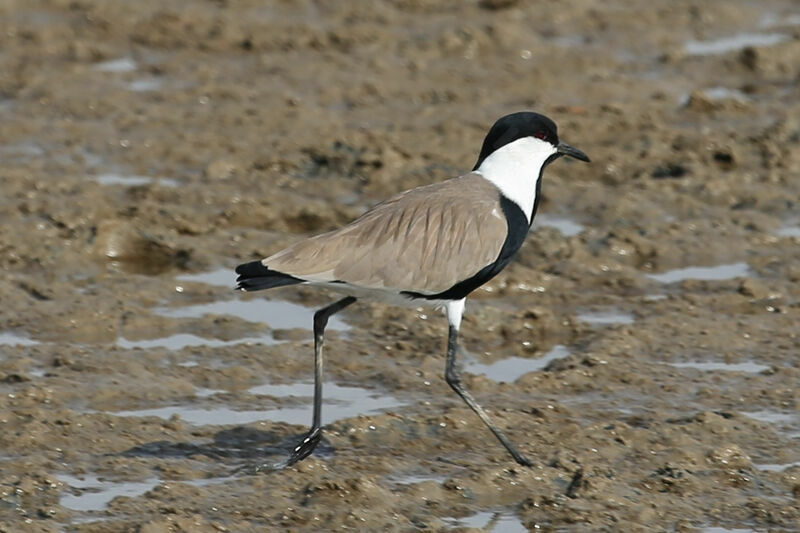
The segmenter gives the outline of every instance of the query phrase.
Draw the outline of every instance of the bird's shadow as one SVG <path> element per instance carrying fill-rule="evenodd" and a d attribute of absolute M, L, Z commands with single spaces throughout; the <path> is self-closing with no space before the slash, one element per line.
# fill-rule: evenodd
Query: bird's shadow
<path fill-rule="evenodd" d="M 268 470 L 280 470 L 272 464 L 288 457 L 291 451 L 304 437 L 303 433 L 290 435 L 243 426 L 222 430 L 215 434 L 212 441 L 203 443 L 156 441 L 135 446 L 119 454 L 125 457 L 174 459 L 188 458 L 195 456 L 203 456 L 217 460 L 226 465 L 232 467 L 232 473 L 245 472 L 258 472 Z M 314 451 L 315 456 L 332 456 L 335 450 L 323 436 Z"/>

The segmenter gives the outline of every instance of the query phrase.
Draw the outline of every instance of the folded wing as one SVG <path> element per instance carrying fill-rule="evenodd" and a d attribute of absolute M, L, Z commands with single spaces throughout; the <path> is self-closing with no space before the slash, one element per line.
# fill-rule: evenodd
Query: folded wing
<path fill-rule="evenodd" d="M 472 276 L 497 259 L 508 232 L 507 222 L 500 205 L 500 194 L 496 187 L 478 174 L 468 175 L 402 193 L 378 205 L 347 226 L 297 243 L 263 260 L 262 264 L 271 270 L 312 282 L 342 282 L 367 288 L 417 292 L 423 294 L 437 294 Z"/>

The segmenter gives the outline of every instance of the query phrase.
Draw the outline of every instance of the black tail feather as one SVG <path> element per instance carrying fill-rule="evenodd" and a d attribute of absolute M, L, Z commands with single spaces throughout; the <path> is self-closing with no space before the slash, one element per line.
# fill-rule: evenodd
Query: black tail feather
<path fill-rule="evenodd" d="M 247 291 L 254 291 L 302 283 L 306 281 L 284 273 L 272 270 L 263 265 L 261 261 L 254 261 L 237 266 L 235 272 L 240 275 L 236 279 L 237 284 L 236 289 Z"/>

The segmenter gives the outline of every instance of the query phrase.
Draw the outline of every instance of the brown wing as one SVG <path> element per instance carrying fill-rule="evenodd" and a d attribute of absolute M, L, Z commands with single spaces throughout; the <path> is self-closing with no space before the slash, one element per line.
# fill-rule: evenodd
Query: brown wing
<path fill-rule="evenodd" d="M 323 282 L 339 281 L 374 289 L 386 288 L 432 294 L 444 291 L 458 282 L 471 277 L 498 257 L 507 233 L 507 222 L 500 206 L 500 195 L 495 186 L 476 173 L 404 192 L 378 205 L 347 226 L 300 242 L 265 259 L 262 263 L 271 269 L 304 279 Z"/>

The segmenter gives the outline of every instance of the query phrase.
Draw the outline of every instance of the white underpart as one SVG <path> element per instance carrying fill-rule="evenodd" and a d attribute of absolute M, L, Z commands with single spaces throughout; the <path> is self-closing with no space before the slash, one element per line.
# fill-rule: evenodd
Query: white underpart
<path fill-rule="evenodd" d="M 465 298 L 449 301 L 445 304 L 445 310 L 448 320 L 450 326 L 454 327 L 457 332 L 459 330 L 461 321 L 465 306 Z"/>
<path fill-rule="evenodd" d="M 476 171 L 497 186 L 504 196 L 518 205 L 525 214 L 530 224 L 536 194 L 536 185 L 539 178 L 541 169 L 547 159 L 557 151 L 555 146 L 547 142 L 534 137 L 525 137 L 508 144 L 496 150 L 485 159 Z"/>

